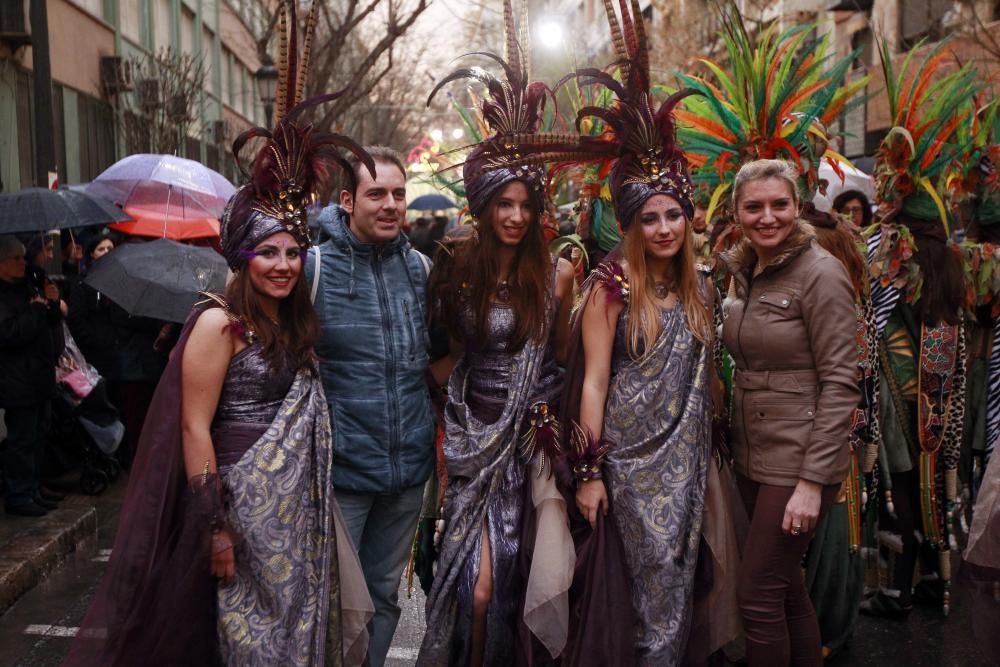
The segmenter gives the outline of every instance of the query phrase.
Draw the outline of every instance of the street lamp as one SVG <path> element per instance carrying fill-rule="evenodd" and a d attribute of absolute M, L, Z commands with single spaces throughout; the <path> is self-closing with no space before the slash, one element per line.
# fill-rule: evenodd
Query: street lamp
<path fill-rule="evenodd" d="M 261 66 L 254 75 L 258 84 L 259 97 L 264 107 L 266 122 L 266 126 L 269 130 L 272 127 L 273 107 L 276 97 L 276 93 L 277 81 L 279 74 L 273 60 L 268 54 L 264 54 Z"/>
<path fill-rule="evenodd" d="M 538 28 L 538 36 L 540 41 L 543 46 L 549 49 L 555 49 L 561 46 L 564 41 L 564 31 L 562 25 L 553 18 L 549 18 L 542 22 Z"/>

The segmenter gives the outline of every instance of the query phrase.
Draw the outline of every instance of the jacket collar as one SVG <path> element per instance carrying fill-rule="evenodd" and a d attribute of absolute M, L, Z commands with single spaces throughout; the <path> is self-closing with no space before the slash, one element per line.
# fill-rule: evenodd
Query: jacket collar
<path fill-rule="evenodd" d="M 396 253 L 403 253 L 410 248 L 410 244 L 405 234 L 401 231 L 397 238 L 384 244 L 375 244 L 364 242 L 358 239 L 350 229 L 349 224 L 349 217 L 339 204 L 333 204 L 323 209 L 318 220 L 321 230 L 330 237 L 331 241 L 343 251 L 363 256 L 375 254 L 386 255 Z"/>
<path fill-rule="evenodd" d="M 788 238 L 784 241 L 778 254 L 764 268 L 760 275 L 770 274 L 786 266 L 810 247 L 815 237 L 815 233 L 811 225 L 800 219 L 795 221 L 793 229 Z M 726 265 L 730 273 L 741 283 L 744 288 L 748 288 L 754 268 L 757 263 L 757 255 L 748 239 L 743 239 L 737 245 L 719 255 L 720 260 Z"/>

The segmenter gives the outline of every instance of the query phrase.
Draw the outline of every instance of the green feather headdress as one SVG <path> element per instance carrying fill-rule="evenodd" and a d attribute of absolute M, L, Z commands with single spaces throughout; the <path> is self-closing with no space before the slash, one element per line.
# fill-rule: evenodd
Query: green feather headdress
<path fill-rule="evenodd" d="M 877 40 L 878 48 L 884 73 L 892 126 L 876 152 L 875 178 L 876 192 L 880 202 L 890 205 L 895 212 L 902 211 L 919 219 L 933 219 L 936 213 L 948 233 L 947 213 L 938 189 L 943 186 L 941 176 L 948 166 L 969 149 L 970 143 L 963 144 L 958 128 L 969 123 L 974 110 L 967 102 L 982 86 L 975 81 L 976 72 L 968 63 L 945 75 L 942 71 L 945 61 L 950 56 L 945 39 L 931 48 L 918 61 L 917 53 L 924 45 L 923 40 L 907 53 L 898 71 L 894 68 L 891 55 L 883 41 Z M 971 137 L 965 137 L 964 142 L 971 142 Z"/>
<path fill-rule="evenodd" d="M 825 127 L 864 100 L 858 93 L 868 84 L 869 76 L 844 85 L 857 51 L 839 60 L 833 55 L 829 35 L 818 39 L 812 36 L 817 24 L 795 25 L 780 31 L 775 23 L 769 26 L 755 42 L 750 36 L 735 5 L 720 8 L 723 26 L 720 32 L 729 61 L 728 69 L 708 59 L 701 60 L 711 73 L 708 77 L 679 74 L 681 84 L 699 91 L 703 95 L 688 97 L 676 115 L 680 125 L 678 140 L 696 170 L 693 176 L 696 186 L 703 191 L 711 191 L 707 219 L 731 185 L 740 166 L 747 161 L 764 158 L 784 158 L 798 165 L 810 191 L 816 189 L 818 163 L 825 157 L 839 173 L 839 163 L 847 160 L 828 149 Z"/>

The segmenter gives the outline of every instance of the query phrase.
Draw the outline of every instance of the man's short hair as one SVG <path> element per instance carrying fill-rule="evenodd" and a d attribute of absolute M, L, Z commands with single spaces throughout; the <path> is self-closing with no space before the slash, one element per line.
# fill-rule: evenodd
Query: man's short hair
<path fill-rule="evenodd" d="M 407 173 L 402 156 L 395 150 L 389 147 L 381 145 L 364 146 L 366 152 L 370 155 L 376 164 L 381 162 L 392 164 L 399 168 L 405 180 Z M 356 190 L 362 169 L 367 169 L 359 158 L 353 152 L 348 152 L 346 159 L 352 170 L 345 181 L 343 189 L 351 191 L 352 196 L 356 194 Z"/>
<path fill-rule="evenodd" d="M 0 261 L 17 257 L 21 257 L 25 255 L 25 246 L 20 240 L 13 236 L 0 236 Z"/>

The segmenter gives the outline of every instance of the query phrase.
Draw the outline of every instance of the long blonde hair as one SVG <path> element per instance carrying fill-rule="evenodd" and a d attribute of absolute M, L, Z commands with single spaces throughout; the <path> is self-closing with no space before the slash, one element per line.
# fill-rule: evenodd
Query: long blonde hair
<path fill-rule="evenodd" d="M 627 273 L 630 286 L 629 307 L 629 317 L 626 327 L 627 350 L 633 358 L 639 358 L 650 349 L 662 331 L 660 308 L 655 301 L 655 282 L 647 269 L 645 244 L 640 223 L 637 218 L 626 232 L 622 246 L 623 257 L 627 265 Z M 684 241 L 680 252 L 673 259 L 673 274 L 676 281 L 680 300 L 684 307 L 690 329 L 695 337 L 706 346 L 711 346 L 713 335 L 713 319 L 696 271 L 692 228 L 690 221 L 686 219 Z"/>

